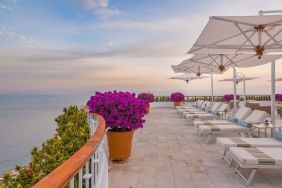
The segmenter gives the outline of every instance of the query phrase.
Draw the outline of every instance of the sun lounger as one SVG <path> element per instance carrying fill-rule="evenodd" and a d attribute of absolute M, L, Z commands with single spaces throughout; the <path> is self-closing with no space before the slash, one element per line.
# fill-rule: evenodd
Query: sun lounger
<path fill-rule="evenodd" d="M 204 110 L 208 108 L 206 106 L 210 107 L 211 105 L 212 104 L 208 101 L 204 101 L 200 107 L 201 108 L 197 108 L 183 109 L 179 110 L 180 112 L 180 114 L 181 112 L 184 119 L 187 113 L 188 114 L 202 113 L 206 111 Z M 215 107 L 216 109 L 218 105 L 216 105 Z"/>
<path fill-rule="evenodd" d="M 205 143 L 207 143 L 210 141 L 211 137 L 214 133 L 221 133 L 238 134 L 242 133 L 245 134 L 250 133 L 252 125 L 252 124 L 257 123 L 262 123 L 267 117 L 267 113 L 263 111 L 254 110 L 244 121 L 238 121 L 238 125 L 234 124 L 230 124 L 206 125 L 199 125 L 198 129 L 197 131 L 198 135 L 202 136 L 202 138 Z"/>
<path fill-rule="evenodd" d="M 207 104 L 205 103 L 209 101 L 197 101 L 197 105 L 191 105 L 193 106 L 189 105 L 185 106 L 181 107 L 181 106 L 177 108 L 177 111 L 182 114 L 184 111 L 191 110 L 196 110 L 201 111 L 201 106 L 203 105 L 204 107 L 204 104 Z"/>
<path fill-rule="evenodd" d="M 228 152 L 228 154 L 236 164 L 236 167 L 235 172 L 240 175 L 240 176 L 245 182 L 247 186 L 250 185 L 258 169 L 282 169 L 282 148 L 271 148 L 259 147 L 255 148 L 235 147 L 231 147 Z M 246 177 L 240 170 L 243 168 L 250 169 L 252 169 L 252 171 L 249 176 L 250 177 Z"/>
<path fill-rule="evenodd" d="M 226 154 L 231 147 L 261 147 L 278 148 L 282 148 L 282 141 L 278 140 L 274 138 L 248 138 L 239 137 L 235 138 L 217 138 L 216 143 L 222 148 L 224 152 L 223 151 L 222 159 L 226 160 L 230 165 L 230 161 L 227 159 Z"/>
<path fill-rule="evenodd" d="M 252 110 L 250 108 L 246 107 L 240 107 L 238 111 L 236 112 L 234 116 L 230 116 L 226 119 L 228 120 L 215 120 L 207 121 L 197 120 L 193 122 L 193 125 L 197 127 L 200 125 L 211 125 L 228 124 L 235 124 L 239 121 L 237 120 L 244 120 L 251 114 Z"/>
<path fill-rule="evenodd" d="M 200 104 L 201 105 L 204 101 L 205 100 L 200 100 L 196 101 L 193 105 L 192 103 L 192 106 L 198 108 Z"/>
<path fill-rule="evenodd" d="M 195 119 L 206 120 L 204 121 L 209 120 L 213 120 L 219 117 L 217 114 L 219 114 L 219 112 L 221 112 L 225 110 L 228 106 L 227 104 L 221 104 L 218 109 L 217 111 L 212 111 L 212 113 L 202 113 L 196 114 L 198 113 L 188 114 L 186 112 L 185 117 L 187 120 L 187 121 L 191 122 L 191 125 Z M 211 109 L 213 110 L 216 108 L 212 109 L 214 108 Z"/>

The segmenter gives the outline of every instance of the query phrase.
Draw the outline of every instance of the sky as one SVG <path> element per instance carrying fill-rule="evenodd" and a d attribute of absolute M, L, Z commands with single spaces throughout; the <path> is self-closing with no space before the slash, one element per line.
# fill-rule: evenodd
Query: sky
<path fill-rule="evenodd" d="M 186 53 L 192 46 L 207 22 L 209 16 L 238 15 L 257 15 L 259 10 L 273 10 L 282 9 L 281 0 L 238 0 L 234 1 L 226 0 L 139 0 L 0 0 L 0 94 L 50 94 L 87 93 L 96 91 L 119 90 L 138 92 L 151 92 L 157 95 L 167 95 L 175 91 L 180 91 L 188 95 L 210 95 L 210 80 L 206 79 L 193 81 L 187 85 L 184 81 L 173 80 L 167 79 L 175 75 L 170 66 L 178 64 L 189 57 Z M 270 64 L 261 66 L 237 70 L 249 77 L 260 77 L 258 79 L 247 82 L 247 94 L 270 94 Z M 215 75 L 215 95 L 221 95 L 232 92 L 232 83 L 217 81 L 232 76 L 232 71 L 230 70 L 222 75 Z M 282 72 L 282 62 L 277 61 L 276 69 L 277 78 Z M 277 81 L 276 92 L 282 92 L 282 85 Z M 238 92 L 242 94 L 242 85 L 238 84 Z"/>

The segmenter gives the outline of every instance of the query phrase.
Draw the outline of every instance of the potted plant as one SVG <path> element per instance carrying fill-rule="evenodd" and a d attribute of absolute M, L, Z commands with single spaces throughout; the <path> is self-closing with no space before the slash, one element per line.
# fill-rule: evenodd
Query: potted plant
<path fill-rule="evenodd" d="M 146 114 L 148 114 L 150 111 L 150 103 L 153 102 L 154 102 L 154 95 L 150 93 L 142 93 L 138 94 L 137 98 L 140 99 L 144 100 L 147 104 Z"/>
<path fill-rule="evenodd" d="M 178 92 L 174 92 L 176 93 L 172 93 L 170 97 L 170 101 L 174 102 L 174 107 L 177 108 L 175 107 L 180 106 L 180 103 L 184 101 L 185 97 L 182 93 Z"/>
<path fill-rule="evenodd" d="M 106 93 L 96 92 L 90 99 L 87 103 L 88 108 L 90 112 L 94 112 L 104 117 L 106 122 L 108 143 L 110 159 L 113 160 L 125 160 L 130 157 L 132 145 L 132 141 L 134 130 L 138 129 L 143 127 L 143 123 L 145 122 L 144 117 L 146 110 L 147 105 L 145 101 L 140 99 L 136 98 L 134 93 L 124 92 L 111 91 Z"/>
<path fill-rule="evenodd" d="M 223 100 L 226 102 L 231 102 L 229 101 L 234 100 L 234 94 L 226 94 L 223 96 Z M 236 99 L 239 100 L 240 98 L 240 96 L 238 95 L 236 95 Z"/>
<path fill-rule="evenodd" d="M 275 94 L 275 100 L 279 102 L 278 103 L 281 107 L 282 103 L 282 94 Z"/>

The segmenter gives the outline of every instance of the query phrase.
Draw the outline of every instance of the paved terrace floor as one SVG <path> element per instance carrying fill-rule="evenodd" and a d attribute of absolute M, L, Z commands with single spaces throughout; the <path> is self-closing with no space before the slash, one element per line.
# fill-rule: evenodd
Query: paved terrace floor
<path fill-rule="evenodd" d="M 220 158 L 222 152 L 215 143 L 207 144 L 203 144 L 200 139 L 195 133 L 195 128 L 187 126 L 185 122 L 174 109 L 164 108 L 152 109 L 152 111 L 146 118 L 146 122 L 144 128 L 135 132 L 133 149 L 131 158 L 124 163 L 110 163 L 109 180 L 110 188 L 202 188 L 247 188 L 237 174 L 234 174 L 234 167 L 228 167 Z M 256 175 L 254 183 L 248 187 L 265 188 L 282 187 L 282 170 L 271 170 L 259 170 Z"/>

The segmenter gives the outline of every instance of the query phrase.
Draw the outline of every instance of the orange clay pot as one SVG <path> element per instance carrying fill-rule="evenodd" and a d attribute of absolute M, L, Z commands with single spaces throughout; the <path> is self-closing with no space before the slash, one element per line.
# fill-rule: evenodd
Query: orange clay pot
<path fill-rule="evenodd" d="M 175 107 L 180 106 L 180 102 L 174 102 L 174 108 L 177 108 Z"/>
<path fill-rule="evenodd" d="M 146 114 L 149 114 L 150 112 L 150 104 L 149 104 L 146 109 Z"/>
<path fill-rule="evenodd" d="M 132 142 L 134 132 L 132 131 L 117 132 L 113 131 L 107 131 L 107 136 L 109 152 L 109 156 L 110 160 L 125 160 L 129 158 L 131 154 Z"/>

